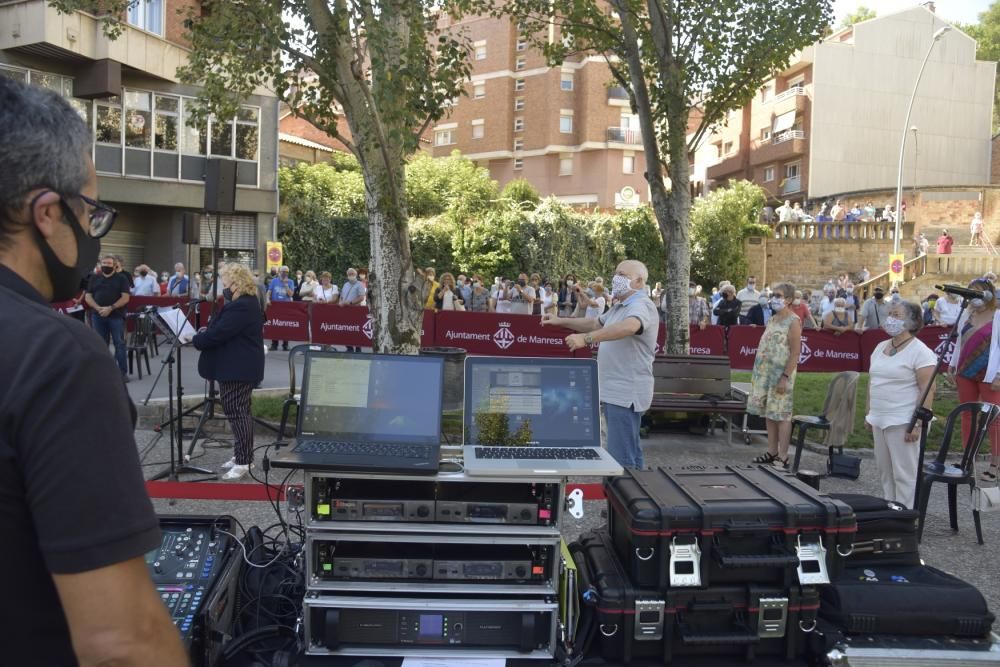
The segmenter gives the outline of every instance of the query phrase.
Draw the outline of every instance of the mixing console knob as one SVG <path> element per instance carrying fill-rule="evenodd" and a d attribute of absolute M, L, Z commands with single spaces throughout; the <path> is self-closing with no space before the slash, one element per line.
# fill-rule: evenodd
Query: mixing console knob
<path fill-rule="evenodd" d="M 524 578 L 527 574 L 527 569 L 523 566 L 517 566 L 515 572 L 516 576 L 520 578 Z"/>
<path fill-rule="evenodd" d="M 522 510 L 520 514 L 520 518 L 523 520 L 530 520 L 531 516 L 531 514 L 530 510 L 525 509 L 523 510 Z"/>
<path fill-rule="evenodd" d="M 155 573 L 160 574 L 162 573 L 163 569 L 161 563 L 157 561 L 153 563 Z"/>
<path fill-rule="evenodd" d="M 429 515 L 430 511 L 427 506 L 420 506 L 417 510 L 418 517 L 425 518 Z"/>
<path fill-rule="evenodd" d="M 426 576 L 427 572 L 427 568 L 425 564 L 418 564 L 415 569 L 417 576 L 422 577 Z"/>

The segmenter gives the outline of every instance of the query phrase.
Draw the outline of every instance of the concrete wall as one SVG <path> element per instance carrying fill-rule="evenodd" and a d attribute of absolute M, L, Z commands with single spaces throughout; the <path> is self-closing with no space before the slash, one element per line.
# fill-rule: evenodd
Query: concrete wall
<path fill-rule="evenodd" d="M 816 198 L 854 190 L 895 187 L 900 139 L 907 106 L 920 65 L 932 41 L 932 35 L 946 23 L 925 8 L 915 8 L 856 25 L 852 43 L 824 42 L 817 45 L 813 73 L 815 82 L 812 108 L 809 195 Z M 954 28 L 936 44 L 921 81 L 909 125 L 919 127 L 916 147 L 909 136 L 903 179 L 906 187 L 916 184 L 939 185 L 977 185 L 989 182 L 991 125 L 996 63 L 975 61 L 976 42 Z"/>
<path fill-rule="evenodd" d="M 750 274 L 764 277 L 763 283 L 771 285 L 784 280 L 792 282 L 798 289 L 811 289 L 822 288 L 826 281 L 845 271 L 853 279 L 866 265 L 874 276 L 888 269 L 888 257 L 892 249 L 892 240 L 874 240 L 851 241 L 829 240 L 805 241 L 767 238 L 763 246 L 747 243 L 747 256 Z"/>

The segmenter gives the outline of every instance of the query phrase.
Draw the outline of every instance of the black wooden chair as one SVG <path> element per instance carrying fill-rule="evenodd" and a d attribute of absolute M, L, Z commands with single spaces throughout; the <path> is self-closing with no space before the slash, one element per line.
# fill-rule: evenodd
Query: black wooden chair
<path fill-rule="evenodd" d="M 134 368 L 140 380 L 142 379 L 142 365 L 145 361 L 147 375 L 151 375 L 149 356 L 150 358 L 149 340 L 153 332 L 153 326 L 151 318 L 143 312 L 129 314 L 125 317 L 134 321 L 134 329 L 129 333 L 126 347 L 128 360 L 129 374 L 132 374 Z"/>
<path fill-rule="evenodd" d="M 928 503 L 933 483 L 947 484 L 950 526 L 954 532 L 959 530 L 957 516 L 957 488 L 961 485 L 968 485 L 971 493 L 976 487 L 975 459 L 983 442 L 986 438 L 989 429 L 1000 414 L 1000 407 L 991 403 L 970 402 L 959 405 L 948 416 L 940 449 L 934 462 L 925 464 L 917 502 L 917 508 L 919 512 L 918 529 L 918 541 L 922 536 Z M 961 435 L 961 419 L 963 414 L 969 414 L 971 423 L 961 460 L 958 466 L 960 474 L 946 475 L 946 460 L 955 430 Z M 979 545 L 984 544 L 981 524 L 980 513 L 973 509 L 973 519 Z"/>
<path fill-rule="evenodd" d="M 329 346 L 314 344 L 301 344 L 293 346 L 289 351 L 288 358 L 289 382 L 289 391 L 283 403 L 281 419 L 278 430 L 278 442 L 285 441 L 285 431 L 292 406 L 299 406 L 301 399 L 301 388 L 297 382 L 297 375 L 296 360 L 301 357 L 303 362 L 308 352 L 313 351 L 322 351 L 330 349 Z"/>

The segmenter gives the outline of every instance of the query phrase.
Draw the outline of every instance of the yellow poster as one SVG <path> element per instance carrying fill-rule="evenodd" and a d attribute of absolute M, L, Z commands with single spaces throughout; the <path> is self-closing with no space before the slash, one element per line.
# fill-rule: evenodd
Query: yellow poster
<path fill-rule="evenodd" d="M 891 254 L 889 260 L 889 271 L 891 280 L 896 281 L 902 281 L 904 278 L 904 254 Z"/>
<path fill-rule="evenodd" d="M 266 269 L 268 272 L 272 268 L 280 268 L 283 262 L 283 244 L 280 242 L 270 242 L 266 242 L 266 252 L 267 256 Z"/>

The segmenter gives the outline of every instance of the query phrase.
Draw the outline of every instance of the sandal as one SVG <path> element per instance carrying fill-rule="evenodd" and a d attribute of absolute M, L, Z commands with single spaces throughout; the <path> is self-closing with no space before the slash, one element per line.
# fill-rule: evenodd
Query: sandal
<path fill-rule="evenodd" d="M 777 456 L 775 456 L 774 460 L 772 465 L 776 468 L 784 470 L 789 470 L 789 458 L 787 457 L 783 459 Z"/>
<path fill-rule="evenodd" d="M 980 475 L 980 480 L 986 482 L 996 482 L 998 479 L 998 464 L 990 464 L 987 470 L 984 470 Z"/>
<path fill-rule="evenodd" d="M 757 457 L 752 460 L 752 463 L 759 464 L 770 464 L 778 459 L 778 455 L 769 452 L 765 452 L 764 454 Z"/>

